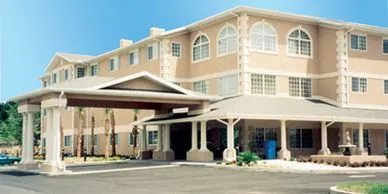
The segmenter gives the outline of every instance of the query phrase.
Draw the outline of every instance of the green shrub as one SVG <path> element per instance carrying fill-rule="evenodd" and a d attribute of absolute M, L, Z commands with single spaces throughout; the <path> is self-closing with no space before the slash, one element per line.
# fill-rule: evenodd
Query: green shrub
<path fill-rule="evenodd" d="M 260 157 L 255 154 L 256 153 L 250 152 L 243 152 L 239 153 L 239 154 L 237 158 L 238 162 L 242 162 L 248 164 L 251 162 L 255 162 L 261 159 L 260 158 Z"/>
<path fill-rule="evenodd" d="M 384 150 L 384 154 L 388 160 L 388 148 L 385 148 Z"/>

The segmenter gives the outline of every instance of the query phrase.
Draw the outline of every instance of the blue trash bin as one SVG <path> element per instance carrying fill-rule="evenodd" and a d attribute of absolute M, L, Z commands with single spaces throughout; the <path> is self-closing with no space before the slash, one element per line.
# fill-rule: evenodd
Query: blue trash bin
<path fill-rule="evenodd" d="M 270 160 L 272 159 L 276 159 L 276 141 L 274 140 L 268 140 L 264 142 L 264 149 L 266 157 L 266 159 Z"/>

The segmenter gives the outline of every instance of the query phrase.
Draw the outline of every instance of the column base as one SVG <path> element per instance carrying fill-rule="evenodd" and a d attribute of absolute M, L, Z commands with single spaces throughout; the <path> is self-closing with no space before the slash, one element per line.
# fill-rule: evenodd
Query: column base
<path fill-rule="evenodd" d="M 17 164 L 17 168 L 21 170 L 35 170 L 39 168 L 37 163 L 33 162 L 24 162 Z"/>
<path fill-rule="evenodd" d="M 226 162 L 231 162 L 236 161 L 236 149 L 232 148 L 233 149 L 225 149 L 223 152 L 223 160 Z"/>
<path fill-rule="evenodd" d="M 329 148 L 323 148 L 325 149 L 321 149 L 318 153 L 318 155 L 330 155 L 331 154 L 331 150 L 330 152 Z"/>
<path fill-rule="evenodd" d="M 43 163 L 40 168 L 41 170 L 41 171 L 49 173 L 54 173 L 65 172 L 66 170 L 65 165 L 56 163 Z"/>
<path fill-rule="evenodd" d="M 152 159 L 153 155 L 152 151 L 142 151 L 140 154 L 140 158 L 143 160 L 145 160 Z"/>
<path fill-rule="evenodd" d="M 368 153 L 367 150 L 366 152 L 364 148 L 357 148 L 356 151 L 356 155 L 361 155 L 365 156 L 369 154 Z"/>
<path fill-rule="evenodd" d="M 175 152 L 171 150 L 167 151 L 154 151 L 152 154 L 152 159 L 155 160 L 174 160 L 175 158 Z"/>
<path fill-rule="evenodd" d="M 208 161 L 212 161 L 214 160 L 213 153 L 211 151 L 207 150 L 201 150 L 195 151 L 196 150 L 187 152 L 187 160 L 190 161 L 195 161 L 199 162 Z"/>
<path fill-rule="evenodd" d="M 286 149 L 281 149 L 283 150 L 278 151 L 278 159 L 284 159 L 289 160 L 291 157 L 291 153 L 290 151 Z"/>

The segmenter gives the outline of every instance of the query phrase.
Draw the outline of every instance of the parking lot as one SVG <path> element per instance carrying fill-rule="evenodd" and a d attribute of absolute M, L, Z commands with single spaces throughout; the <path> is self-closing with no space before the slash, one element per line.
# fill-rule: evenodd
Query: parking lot
<path fill-rule="evenodd" d="M 328 193 L 328 187 L 344 181 L 365 181 L 363 180 L 382 182 L 388 182 L 388 174 L 378 174 L 365 176 L 335 175 L 303 174 L 239 171 L 228 169 L 219 169 L 203 167 L 180 166 L 176 167 L 151 169 L 84 175 L 68 176 L 56 176 L 52 177 L 39 175 L 35 175 L 5 171 L 0 172 L 0 193 L 61 193 L 65 194 L 107 193 L 161 193 L 165 194 L 170 193 L 272 193 Z"/>

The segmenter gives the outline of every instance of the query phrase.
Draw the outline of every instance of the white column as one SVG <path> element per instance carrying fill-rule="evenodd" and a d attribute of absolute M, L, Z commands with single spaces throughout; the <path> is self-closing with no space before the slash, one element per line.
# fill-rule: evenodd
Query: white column
<path fill-rule="evenodd" d="M 51 165 L 57 165 L 61 163 L 60 154 L 61 150 L 60 145 L 60 112 L 59 108 L 50 108 L 48 109 L 47 110 L 47 123 L 48 123 L 46 139 L 46 159 L 45 163 Z"/>
<path fill-rule="evenodd" d="M 364 142 L 363 139 L 363 123 L 359 123 L 359 135 L 358 133 L 359 137 L 359 147 L 360 151 L 362 151 L 364 147 L 363 142 Z"/>
<path fill-rule="evenodd" d="M 163 134 L 164 136 L 163 151 L 165 152 L 172 151 L 170 147 L 170 124 L 166 124 L 163 126 L 165 126 Z"/>
<path fill-rule="evenodd" d="M 191 144 L 192 144 L 190 152 L 191 151 L 198 151 L 198 145 L 197 147 L 198 139 L 197 140 L 198 131 L 197 126 L 198 122 L 192 122 L 192 133 Z"/>
<path fill-rule="evenodd" d="M 285 120 L 281 120 L 281 149 L 278 153 L 278 158 L 281 159 L 289 159 L 291 158 L 291 154 L 289 150 L 287 148 L 287 143 L 286 126 L 286 122 Z"/>
<path fill-rule="evenodd" d="M 321 150 L 319 152 L 320 155 L 326 155 L 330 154 L 330 150 L 328 149 L 327 142 L 327 130 L 326 121 L 322 121 L 321 124 Z"/>
<path fill-rule="evenodd" d="M 27 141 L 26 142 L 27 144 L 25 148 L 25 155 L 26 157 L 24 163 L 33 163 L 34 147 L 34 125 L 33 127 L 34 113 L 32 112 L 28 112 L 27 115 L 27 130 L 26 137 Z"/>
<path fill-rule="evenodd" d="M 158 125 L 158 137 L 157 148 L 153 151 L 157 152 L 158 151 L 162 151 L 162 136 L 163 138 L 162 133 L 162 125 Z"/>
<path fill-rule="evenodd" d="M 208 151 L 206 152 L 210 151 L 207 149 L 207 142 L 206 127 L 206 122 L 208 121 L 201 121 L 201 147 L 199 151 Z"/>
<path fill-rule="evenodd" d="M 26 160 L 27 154 L 26 156 L 27 148 L 27 122 L 28 116 L 27 118 L 27 113 L 22 113 L 23 119 L 23 123 L 22 130 L 23 128 L 22 135 L 22 161 L 20 162 L 24 163 Z"/>
<path fill-rule="evenodd" d="M 147 142 L 148 144 L 147 139 L 147 131 L 146 127 L 148 126 L 144 125 L 143 124 L 143 128 L 141 132 L 141 142 L 140 140 L 141 144 L 141 151 L 147 151 Z"/>
<path fill-rule="evenodd" d="M 237 160 L 236 159 L 236 151 L 234 147 L 234 126 L 233 119 L 228 119 L 227 128 L 227 149 L 225 149 L 223 153 L 223 157 L 224 161 L 228 162 Z"/>

